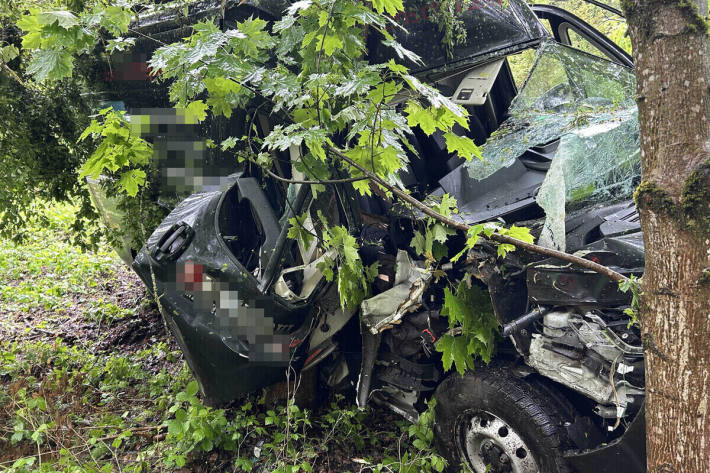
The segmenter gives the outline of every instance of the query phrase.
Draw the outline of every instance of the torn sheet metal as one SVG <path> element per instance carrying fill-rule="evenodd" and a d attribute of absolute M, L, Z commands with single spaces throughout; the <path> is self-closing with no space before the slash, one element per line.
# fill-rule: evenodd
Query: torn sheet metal
<path fill-rule="evenodd" d="M 323 275 L 318 266 L 329 258 L 333 258 L 334 251 L 330 251 L 315 259 L 309 263 L 282 270 L 273 288 L 277 294 L 290 302 L 297 302 L 307 300 L 313 293 L 323 279 Z M 302 281 L 300 290 L 297 292 L 292 291 L 288 284 L 287 279 L 289 275 L 298 273 L 301 272 L 301 279 Z"/>
<path fill-rule="evenodd" d="M 361 307 L 362 321 L 373 334 L 377 334 L 398 323 L 405 314 L 419 307 L 421 299 L 431 277 L 432 273 L 427 270 L 418 262 L 413 262 L 405 250 L 398 250 L 396 258 L 396 271 L 394 284 L 392 288 L 362 302 Z"/>

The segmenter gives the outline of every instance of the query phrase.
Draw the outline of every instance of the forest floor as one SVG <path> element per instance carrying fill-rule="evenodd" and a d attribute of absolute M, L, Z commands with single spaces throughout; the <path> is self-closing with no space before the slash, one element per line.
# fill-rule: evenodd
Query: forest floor
<path fill-rule="evenodd" d="M 196 384 L 173 338 L 166 332 L 160 315 L 139 280 L 110 250 L 86 252 L 71 243 L 72 207 L 63 205 L 47 206 L 46 222 L 33 222 L 28 239 L 21 244 L 0 240 L 0 472 L 132 472 L 175 471 L 181 473 L 235 471 L 281 472 L 442 471 L 444 462 L 432 450 L 431 416 L 424 415 L 418 424 L 411 424 L 376 406 L 363 411 L 356 410 L 351 398 L 327 394 L 319 406 L 300 407 L 284 398 L 271 401 L 264 391 L 245 396 L 222 410 L 203 406 Z"/>

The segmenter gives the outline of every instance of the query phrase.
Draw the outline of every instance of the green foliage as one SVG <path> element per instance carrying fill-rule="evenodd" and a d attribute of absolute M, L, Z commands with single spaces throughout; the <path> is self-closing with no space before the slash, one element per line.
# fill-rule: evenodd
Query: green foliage
<path fill-rule="evenodd" d="M 75 142 L 88 121 L 87 98 L 80 95 L 79 80 L 65 80 L 39 90 L 35 88 L 24 87 L 6 73 L 4 69 L 0 70 L 0 184 L 0 236 L 20 241 L 30 236 L 27 232 L 28 221 L 47 218 L 43 216 L 44 207 L 32 204 L 36 197 L 40 196 L 48 201 L 69 201 L 80 202 L 81 208 L 73 223 L 75 240 L 88 243 L 97 241 L 91 236 L 89 220 L 95 219 L 97 215 L 90 203 L 88 193 L 76 176 L 76 170 L 88 155 L 87 145 Z M 25 55 L 21 54 L 11 59 L 7 56 L 8 66 L 18 70 L 20 75 L 27 62 Z M 6 37 L 12 43 L 2 47 L 5 55 L 19 47 L 19 38 L 10 31 Z"/>
<path fill-rule="evenodd" d="M 0 448 L 5 455 L 3 469 L 15 473 L 59 472 L 64 473 L 148 472 L 200 467 L 221 471 L 306 472 L 324 467 L 329 459 L 360 458 L 376 471 L 400 472 L 441 471 L 442 460 L 431 449 L 431 414 L 425 414 L 414 429 L 402 422 L 385 427 L 388 435 L 383 435 L 380 418 L 387 413 L 360 410 L 339 395 L 316 413 L 299 407 L 291 400 L 267 406 L 262 398 L 251 394 L 229 409 L 212 409 L 201 402 L 198 387 L 176 347 L 170 345 L 167 334 L 157 335 L 136 348 L 102 344 L 119 330 L 129 329 L 139 320 L 113 298 L 114 293 L 135 294 L 137 281 L 123 272 L 111 253 L 83 253 L 68 241 L 68 233 L 75 209 L 70 206 L 43 205 L 49 214 L 49 228 L 31 221 L 31 240 L 26 247 L 0 240 L 0 278 L 6 283 L 0 296 L 0 332 L 8 330 L 17 335 L 0 339 L 0 374 L 5 389 L 0 389 Z M 45 291 L 52 291 L 50 283 L 61 286 L 62 297 L 33 300 Z M 73 338 L 65 340 L 51 336 L 69 329 Z M 102 328 L 115 317 L 110 331 Z M 44 301 L 49 300 L 54 304 L 45 309 Z M 93 326 L 97 332 L 83 332 Z M 151 310 L 142 306 L 135 311 Z M 36 292 L 28 293 L 34 284 Z"/>
<path fill-rule="evenodd" d="M 118 187 L 131 196 L 136 196 L 139 187 L 145 184 L 146 172 L 138 167 L 147 165 L 152 154 L 152 146 L 140 137 L 140 133 L 132 129 L 129 122 L 125 118 L 125 113 L 108 108 L 99 111 L 100 120 L 94 119 L 79 137 L 79 142 L 91 135 L 101 143 L 82 167 L 80 173 L 80 178 L 90 177 L 96 179 L 103 174 L 110 176 L 116 176 Z M 194 107 L 191 103 L 192 108 L 188 108 L 190 114 L 199 113 L 199 107 Z"/>
<path fill-rule="evenodd" d="M 424 256 L 429 262 L 438 261 L 448 255 L 448 248 L 446 244 L 449 236 L 453 235 L 457 232 L 450 227 L 430 217 L 426 221 L 423 233 L 416 230 L 410 244 L 417 254 Z M 456 207 L 456 199 L 444 193 L 439 203 L 430 203 L 431 208 L 439 214 L 447 218 L 459 211 Z"/>
<path fill-rule="evenodd" d="M 93 9 L 84 11 L 78 15 L 65 10 L 42 11 L 34 7 L 19 19 L 17 26 L 23 30 L 22 46 L 24 50 L 31 51 L 31 58 L 27 71 L 38 83 L 50 80 L 55 81 L 72 76 L 74 68 L 74 58 L 79 55 L 89 53 L 93 48 L 99 34 L 107 32 L 115 36 L 125 32 L 133 15 L 129 9 L 116 6 L 97 5 Z"/>
<path fill-rule="evenodd" d="M 442 40 L 448 57 L 453 59 L 453 50 L 455 46 L 466 43 L 467 33 L 462 20 L 459 15 L 460 4 L 453 0 L 443 0 L 438 6 L 438 8 L 431 8 L 430 13 L 433 19 L 437 24 L 439 30 L 442 34 Z"/>
<path fill-rule="evenodd" d="M 446 460 L 438 455 L 434 453 L 434 421 L 435 423 L 434 409 L 437 401 L 433 398 L 427 402 L 427 408 L 419 417 L 418 421 L 408 427 L 408 434 L 413 446 L 423 455 L 418 458 L 416 471 L 430 472 L 434 472 L 442 473 L 446 465 Z"/>
<path fill-rule="evenodd" d="M 349 158 L 394 183 L 395 173 L 407 163 L 405 150 L 411 148 L 409 141 L 410 126 L 420 124 L 430 133 L 437 129 L 449 133 L 454 123 L 467 127 L 465 111 L 408 74 L 406 68 L 393 62 L 372 65 L 359 59 L 366 51 L 361 36 L 363 28 L 370 27 L 380 32 L 388 45 L 406 54 L 385 28 L 389 20 L 383 14 L 401 12 L 401 2 L 373 2 L 373 8 L 350 0 L 327 0 L 295 3 L 269 32 L 263 19 L 251 19 L 238 23 L 233 30 L 221 31 L 211 22 L 202 22 L 195 26 L 193 34 L 185 42 L 160 47 L 149 63 L 162 80 L 171 80 L 171 99 L 180 104 L 187 103 L 206 91 L 206 103 L 213 115 L 227 115 L 256 95 L 270 102 L 273 111 L 281 113 L 287 123 L 275 126 L 263 142 L 263 149 L 280 151 L 305 144 L 308 151 L 299 166 L 309 179 L 327 179 L 343 167 L 355 178 L 360 173 L 326 153 L 327 146 L 333 146 L 333 136 L 349 129 L 349 144 L 344 151 Z M 469 138 L 453 137 L 451 148 L 468 159 L 478 151 Z M 392 104 L 392 99 L 406 88 L 414 92 L 407 112 Z M 366 180 L 352 184 L 364 195 L 372 191 Z M 272 168 L 272 160 L 251 158 L 256 164 Z M 276 63 L 266 62 L 275 57 Z"/>
<path fill-rule="evenodd" d="M 528 228 L 512 225 L 509 229 L 495 222 L 487 222 L 471 226 L 467 233 L 467 238 L 465 246 L 461 251 L 451 258 L 452 261 L 457 261 L 477 244 L 482 234 L 489 238 L 494 234 L 503 235 L 528 243 L 533 243 L 534 239 Z M 499 243 L 497 249 L 497 255 L 501 258 L 505 258 L 508 252 L 515 250 L 515 246 L 508 243 Z"/>
<path fill-rule="evenodd" d="M 480 357 L 485 363 L 489 363 L 495 346 L 494 342 L 498 327 L 489 296 L 487 292 L 475 285 L 469 286 L 465 280 L 460 282 L 454 293 L 446 287 L 444 304 L 440 313 L 448 317 L 450 326 L 458 328 L 461 335 L 446 334 L 437 342 L 436 350 L 442 353 L 442 361 L 445 370 L 450 370 L 453 364 L 458 372 L 463 375 L 467 369 L 474 369 L 474 357 Z"/>
<path fill-rule="evenodd" d="M 619 288 L 623 293 L 631 292 L 632 298 L 630 307 L 624 309 L 624 314 L 630 317 L 629 326 L 634 325 L 640 325 L 639 318 L 640 312 L 641 290 L 641 280 L 634 275 L 630 275 L 626 280 L 619 282 Z"/>
<path fill-rule="evenodd" d="M 178 393 L 175 399 L 176 403 L 168 411 L 173 414 L 175 418 L 165 421 L 167 432 L 166 442 L 172 445 L 165 459 L 165 465 L 169 468 L 176 466 L 181 467 L 185 465 L 187 455 L 194 450 L 205 452 L 209 452 L 216 448 L 223 448 L 227 450 L 234 450 L 235 442 L 226 433 L 227 421 L 223 410 L 214 410 L 203 405 L 196 396 L 198 389 L 197 381 L 190 381 L 182 392 Z"/>
<path fill-rule="evenodd" d="M 51 309 L 60 315 L 71 310 L 82 310 L 82 305 L 77 305 L 75 298 L 79 298 L 95 289 L 100 281 L 110 282 L 116 278 L 116 255 L 107 249 L 88 254 L 72 244 L 72 226 L 79 208 L 66 204 L 50 206 L 38 200 L 28 212 L 44 213 L 44 219 L 30 218 L 26 223 L 30 228 L 24 245 L 5 240 L 0 240 L 0 280 L 5 282 L 0 288 L 0 303 L 5 313 L 30 313 L 44 309 Z M 96 304 L 94 308 L 99 308 L 101 304 Z"/>
<path fill-rule="evenodd" d="M 324 262 L 319 264 L 319 268 L 328 281 L 332 281 L 335 274 L 342 307 L 356 307 L 365 298 L 369 295 L 369 284 L 377 275 L 378 262 L 374 263 L 368 267 L 364 267 L 358 251 L 359 247 L 355 238 L 351 235 L 346 227 L 340 226 L 328 227 L 325 218 L 320 214 L 324 227 L 322 243 L 327 254 L 334 254 L 334 257 L 326 257 Z M 337 274 L 333 271 L 337 265 Z"/>
<path fill-rule="evenodd" d="M 272 116 L 282 119 L 262 141 L 261 149 L 254 149 L 253 139 L 237 139 L 224 145 L 257 165 L 278 173 L 271 152 L 304 145 L 307 152 L 293 166 L 310 180 L 325 180 L 343 172 L 356 178 L 362 173 L 328 152 L 340 136 L 347 134 L 347 143 L 340 149 L 349 159 L 398 186 L 397 172 L 408 164 L 407 151 L 414 149 L 410 142 L 411 126 L 420 126 L 428 134 L 438 130 L 444 132 L 450 150 L 467 159 L 481 154 L 471 139 L 452 133 L 455 123 L 467 129 L 467 112 L 434 89 L 409 74 L 407 68 L 392 61 L 381 64 L 367 64 L 362 31 L 368 27 L 381 35 L 386 48 L 393 48 L 398 56 L 417 59 L 397 42 L 387 28 L 392 16 L 403 10 L 402 0 L 374 0 L 371 4 L 350 0 L 317 0 L 294 3 L 280 20 L 271 25 L 259 18 L 249 18 L 223 30 L 210 18 L 193 25 L 191 34 L 182 41 L 160 47 L 148 62 L 157 79 L 168 83 L 171 101 L 185 109 L 186 116 L 201 121 L 210 115 L 230 117 L 234 109 L 243 108 L 256 97 L 270 105 Z M 59 80 L 72 74 L 74 58 L 89 51 L 104 32 L 115 37 L 125 34 L 132 14 L 125 7 L 99 5 L 79 12 L 32 10 L 18 22 L 24 31 L 23 48 L 31 54 L 31 73 L 37 81 Z M 82 137 L 93 134 L 102 138 L 98 148 L 82 167 L 80 177 L 109 174 L 117 191 L 133 196 L 150 181 L 146 167 L 151 150 L 116 113 L 103 111 L 99 122 L 94 120 Z M 362 268 L 353 242 L 334 228 L 324 245 L 337 249 L 338 282 L 343 303 L 355 304 L 367 294 L 366 284 L 375 268 Z M 444 239 L 451 231 L 440 225 L 432 227 L 431 245 L 425 242 L 423 250 L 435 257 L 444 254 Z M 367 180 L 353 182 L 354 189 L 368 195 L 373 189 Z M 394 97 L 408 93 L 407 108 L 398 106 Z M 118 37 L 111 47 L 121 47 L 123 39 Z M 135 221 L 144 221 L 143 215 L 133 216 Z M 334 267 L 325 269 L 333 278 Z M 236 145 L 247 146 L 246 153 Z"/>
<path fill-rule="evenodd" d="M 631 41 L 627 31 L 627 23 L 623 17 L 616 15 L 582 0 L 538 0 L 532 3 L 539 3 L 548 4 L 560 7 L 582 19 L 614 42 L 628 53 L 631 54 Z M 575 33 L 569 35 L 573 46 L 591 54 L 599 55 L 599 50 L 586 40 Z M 622 8 L 620 0 L 610 0 L 605 4 L 618 9 Z"/>

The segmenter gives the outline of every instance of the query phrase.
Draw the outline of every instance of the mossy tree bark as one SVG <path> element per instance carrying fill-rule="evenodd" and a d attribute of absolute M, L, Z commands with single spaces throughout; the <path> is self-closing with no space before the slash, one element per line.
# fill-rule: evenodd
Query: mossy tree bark
<path fill-rule="evenodd" d="M 648 470 L 652 473 L 710 473 L 710 308 L 710 131 L 710 52 L 707 27 L 704 18 L 707 13 L 707 0 L 701 0 L 703 5 L 689 3 L 685 0 L 623 0 L 636 62 L 642 161 L 642 183 L 636 194 L 646 250 L 646 265 L 642 288 L 641 322 L 645 349 L 647 398 L 646 405 Z"/>

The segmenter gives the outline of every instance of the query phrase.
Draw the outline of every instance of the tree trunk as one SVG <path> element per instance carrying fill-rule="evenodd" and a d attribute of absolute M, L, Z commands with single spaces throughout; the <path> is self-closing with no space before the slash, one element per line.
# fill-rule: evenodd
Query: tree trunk
<path fill-rule="evenodd" d="M 707 27 L 702 16 L 707 15 L 707 0 L 700 10 L 687 0 L 622 0 L 627 17 L 636 66 L 642 161 L 642 182 L 636 193 L 646 252 L 646 266 L 642 284 L 641 319 L 646 361 L 646 408 L 648 473 L 709 473 L 710 469 L 710 326 L 710 54 Z"/>

